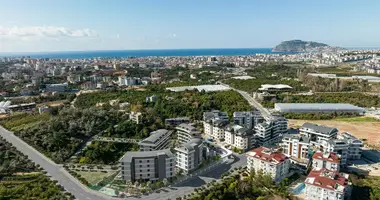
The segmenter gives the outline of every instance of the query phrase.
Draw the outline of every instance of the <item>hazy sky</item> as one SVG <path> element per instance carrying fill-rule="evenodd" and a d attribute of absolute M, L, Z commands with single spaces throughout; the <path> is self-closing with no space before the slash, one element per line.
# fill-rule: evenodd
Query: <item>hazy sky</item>
<path fill-rule="evenodd" d="M 0 0 L 0 52 L 26 52 L 49 51 L 90 50 L 145 49 L 209 48 L 249 48 L 272 47 L 282 41 L 293 39 L 311 40 L 344 47 L 380 47 L 380 0 L 374 0 L 245 0 L 61 0 Z"/>

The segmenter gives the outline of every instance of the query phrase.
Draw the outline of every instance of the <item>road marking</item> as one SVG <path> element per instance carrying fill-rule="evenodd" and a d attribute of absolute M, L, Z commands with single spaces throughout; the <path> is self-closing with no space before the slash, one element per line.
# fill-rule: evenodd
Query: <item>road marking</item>
<path fill-rule="evenodd" d="M 77 191 L 75 190 L 77 189 L 73 188 L 74 191 Z"/>

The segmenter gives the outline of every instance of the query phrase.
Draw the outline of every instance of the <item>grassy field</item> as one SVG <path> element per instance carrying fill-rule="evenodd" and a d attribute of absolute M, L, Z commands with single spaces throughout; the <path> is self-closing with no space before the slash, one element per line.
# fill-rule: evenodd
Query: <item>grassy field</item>
<path fill-rule="evenodd" d="M 47 113 L 39 114 L 33 114 L 21 113 L 17 113 L 10 117 L 3 120 L 1 124 L 6 128 L 12 131 L 17 131 L 21 129 L 27 128 L 33 126 L 33 125 L 42 121 L 46 121 L 50 119 L 51 117 L 51 115 Z"/>
<path fill-rule="evenodd" d="M 107 172 L 108 173 L 98 172 L 89 172 L 79 171 L 75 171 L 79 174 L 90 183 L 90 184 L 95 185 L 106 177 L 111 175 L 113 173 Z"/>
<path fill-rule="evenodd" d="M 380 120 L 377 119 L 372 117 L 360 116 L 361 117 L 357 117 L 343 118 L 339 118 L 331 119 L 334 121 L 351 122 L 380 122 Z"/>

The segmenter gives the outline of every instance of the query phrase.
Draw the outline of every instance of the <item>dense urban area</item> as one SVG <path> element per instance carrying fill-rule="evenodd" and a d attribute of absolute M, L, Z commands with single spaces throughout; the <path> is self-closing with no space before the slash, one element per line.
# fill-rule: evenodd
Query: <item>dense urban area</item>
<path fill-rule="evenodd" d="M 10 57 L 0 58 L 0 199 L 76 199 L 85 200 L 122 199 L 220 200 L 275 199 L 380 199 L 380 136 L 380 50 L 362 50 L 328 49 L 324 46 L 315 51 L 292 54 L 258 54 L 246 56 L 131 57 L 119 58 L 56 59 L 50 58 Z M 289 46 L 280 46 L 278 50 L 286 50 Z"/>

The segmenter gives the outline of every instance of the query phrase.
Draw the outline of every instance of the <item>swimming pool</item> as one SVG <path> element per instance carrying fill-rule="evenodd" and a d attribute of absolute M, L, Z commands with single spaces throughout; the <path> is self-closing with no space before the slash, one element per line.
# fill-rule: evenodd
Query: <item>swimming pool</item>
<path fill-rule="evenodd" d="M 298 185 L 290 192 L 295 195 L 303 194 L 305 191 L 305 187 L 306 187 L 304 183 L 302 183 Z"/>

